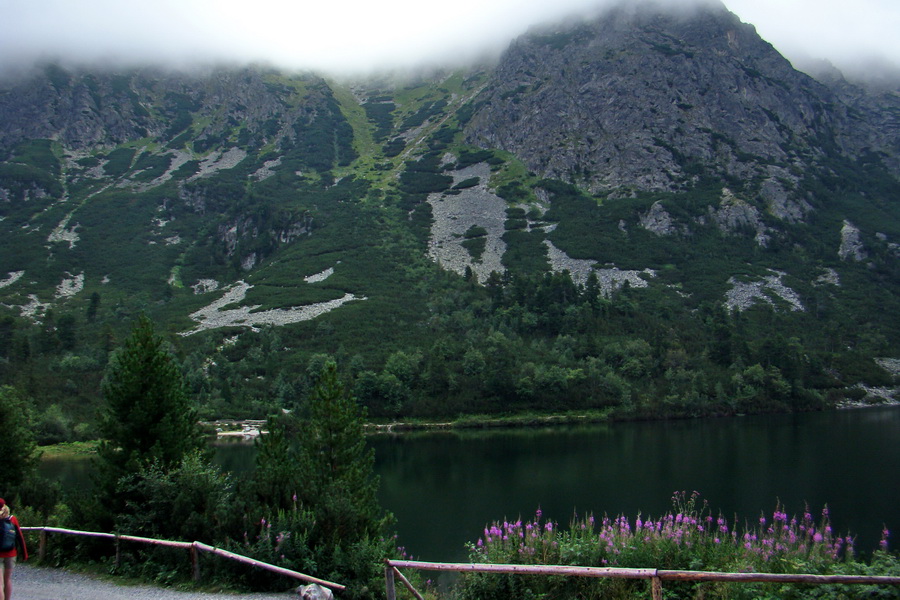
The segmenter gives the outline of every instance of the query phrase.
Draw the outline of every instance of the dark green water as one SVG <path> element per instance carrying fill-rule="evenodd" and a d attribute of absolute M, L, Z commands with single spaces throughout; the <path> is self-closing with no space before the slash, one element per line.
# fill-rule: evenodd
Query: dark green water
<path fill-rule="evenodd" d="M 828 504 L 836 530 L 857 535 L 858 546 L 870 551 L 878 542 L 883 524 L 896 533 L 895 548 L 900 542 L 900 407 L 823 413 L 665 422 L 631 423 L 547 430 L 499 431 L 374 439 L 383 505 L 395 513 L 400 540 L 414 556 L 423 560 L 456 560 L 465 558 L 464 543 L 476 540 L 487 521 L 532 516 L 539 506 L 545 516 L 566 524 L 574 513 L 659 515 L 670 508 L 673 491 L 697 491 L 728 518 L 755 521 L 762 510 L 770 515 L 779 499 L 790 513 L 801 513 L 808 502 L 814 514 Z"/>
<path fill-rule="evenodd" d="M 574 513 L 659 515 L 670 508 L 673 491 L 697 491 L 728 518 L 755 521 L 762 511 L 770 515 L 779 499 L 789 514 L 802 512 L 807 502 L 815 514 L 828 504 L 836 532 L 856 534 L 858 548 L 869 552 L 878 542 L 883 525 L 896 533 L 891 548 L 900 546 L 900 406 L 824 413 L 663 422 L 631 423 L 543 429 L 473 431 L 370 437 L 376 453 L 376 470 L 381 478 L 380 501 L 395 515 L 399 542 L 417 559 L 439 561 L 464 560 L 466 541 L 475 541 L 488 521 L 531 516 L 539 506 L 544 515 L 566 525 Z M 251 468 L 254 453 L 251 446 L 228 445 L 218 447 L 217 461 L 236 472 Z M 83 482 L 87 468 L 70 465 L 46 465 L 61 478 Z"/>

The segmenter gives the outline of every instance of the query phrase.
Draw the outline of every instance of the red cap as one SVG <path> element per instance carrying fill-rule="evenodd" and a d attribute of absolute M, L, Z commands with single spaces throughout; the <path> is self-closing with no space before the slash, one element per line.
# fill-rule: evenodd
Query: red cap
<path fill-rule="evenodd" d="M 0 499 L 0 509 L 2 509 L 5 505 L 5 500 L 1 498 Z"/>

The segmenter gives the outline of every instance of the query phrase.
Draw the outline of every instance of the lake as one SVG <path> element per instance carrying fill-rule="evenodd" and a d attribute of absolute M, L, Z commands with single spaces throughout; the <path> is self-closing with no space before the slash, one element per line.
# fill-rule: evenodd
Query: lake
<path fill-rule="evenodd" d="M 565 428 L 449 433 L 374 439 L 383 505 L 396 514 L 399 538 L 413 556 L 425 560 L 462 560 L 465 556 L 464 543 L 477 540 L 486 522 L 532 516 L 537 508 L 565 526 L 575 512 L 656 516 L 670 509 L 673 491 L 697 491 L 728 518 L 755 521 L 763 510 L 769 517 L 780 499 L 789 514 L 802 512 L 807 502 L 815 515 L 827 502 L 836 531 L 857 534 L 859 546 L 871 550 L 877 544 L 883 524 L 900 536 L 900 406 L 819 413 L 658 422 L 619 423 Z"/>
<path fill-rule="evenodd" d="M 539 507 L 545 516 L 566 525 L 574 514 L 657 516 L 670 509 L 673 491 L 697 491 L 729 519 L 756 521 L 762 511 L 769 517 L 779 500 L 789 514 L 802 513 L 807 502 L 815 515 L 828 503 L 836 532 L 857 535 L 857 547 L 868 552 L 877 545 L 883 525 L 896 532 L 891 547 L 896 548 L 900 541 L 900 406 L 790 415 L 772 415 L 660 422 L 641 422 L 508 430 L 471 430 L 374 436 L 368 439 L 376 454 L 376 470 L 381 479 L 380 499 L 384 507 L 394 513 L 399 541 L 415 559 L 434 561 L 457 561 L 466 559 L 465 542 L 477 540 L 487 522 L 531 516 Z M 234 471 L 244 471 L 252 466 L 253 446 L 229 444 L 217 446 L 217 462 Z M 87 477 L 87 466 L 44 461 L 45 472 L 76 485 Z"/>

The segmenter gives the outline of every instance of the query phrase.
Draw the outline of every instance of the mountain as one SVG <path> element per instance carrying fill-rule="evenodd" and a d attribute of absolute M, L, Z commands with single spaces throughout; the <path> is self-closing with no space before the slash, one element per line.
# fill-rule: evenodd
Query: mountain
<path fill-rule="evenodd" d="M 808 171 L 829 154 L 826 145 L 855 160 L 867 152 L 895 151 L 896 136 L 879 136 L 878 123 L 862 118 L 825 86 L 797 71 L 749 26 L 721 6 L 666 13 L 644 4 L 613 10 L 602 19 L 541 29 L 516 41 L 504 56 L 465 131 L 467 142 L 486 147 L 498 147 L 518 155 L 528 167 L 544 176 L 571 180 L 593 192 L 619 190 L 676 191 L 690 188 L 697 181 L 696 169 L 708 170 L 720 177 L 756 179 L 781 188 L 780 179 L 795 180 L 790 167 Z"/>
<path fill-rule="evenodd" d="M 301 409 L 324 358 L 332 355 L 371 417 L 444 417 L 464 413 L 593 410 L 629 418 L 819 409 L 895 384 L 900 329 L 893 317 L 900 305 L 900 150 L 898 89 L 850 83 L 837 72 L 801 73 L 737 17 L 716 4 L 674 13 L 648 4 L 534 29 L 516 40 L 495 63 L 462 70 L 348 81 L 263 67 L 114 71 L 46 64 L 0 82 L 0 382 L 21 388 L 34 399 L 43 441 L 91 436 L 102 368 L 134 318 L 146 312 L 170 337 L 205 418 L 262 416 L 278 408 Z"/>

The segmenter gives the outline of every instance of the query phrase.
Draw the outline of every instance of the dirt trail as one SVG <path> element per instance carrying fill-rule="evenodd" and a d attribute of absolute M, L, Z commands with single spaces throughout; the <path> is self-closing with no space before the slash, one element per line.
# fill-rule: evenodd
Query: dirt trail
<path fill-rule="evenodd" d="M 290 592 L 278 594 L 216 594 L 179 591 L 147 585 L 121 585 L 82 574 L 72 573 L 64 570 L 20 564 L 16 566 L 13 575 L 13 598 L 21 600 L 262 600 L 286 600 L 298 598 L 297 594 Z M 292 582 L 286 581 L 285 586 L 290 587 Z"/>

